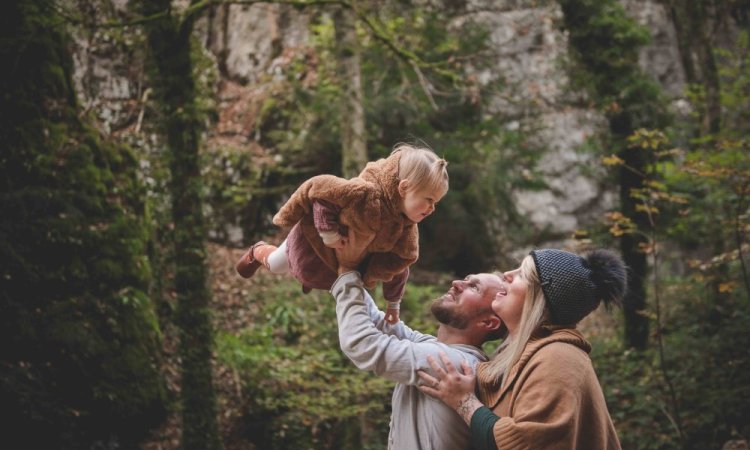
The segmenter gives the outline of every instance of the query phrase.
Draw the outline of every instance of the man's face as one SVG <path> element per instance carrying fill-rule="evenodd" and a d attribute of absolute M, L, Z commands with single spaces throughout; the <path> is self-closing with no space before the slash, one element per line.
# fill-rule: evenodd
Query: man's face
<path fill-rule="evenodd" d="M 469 275 L 463 280 L 455 280 L 447 293 L 434 301 L 431 307 L 431 312 L 440 323 L 459 329 L 464 329 L 469 326 L 471 320 L 482 314 L 491 313 L 491 305 L 495 295 L 501 287 L 501 281 L 499 277 L 492 274 L 485 273 Z"/>

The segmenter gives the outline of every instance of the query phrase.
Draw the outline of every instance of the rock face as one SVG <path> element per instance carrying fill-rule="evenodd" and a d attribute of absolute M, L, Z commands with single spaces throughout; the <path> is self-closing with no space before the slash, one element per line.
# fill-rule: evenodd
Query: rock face
<path fill-rule="evenodd" d="M 613 207 L 616 196 L 603 190 L 598 162 L 585 152 L 576 151 L 590 137 L 607 126 L 603 117 L 588 107 L 584 94 L 570 91 L 565 70 L 567 59 L 567 37 L 558 26 L 562 13 L 555 2 L 513 1 L 470 0 L 465 2 L 465 12 L 453 20 L 456 27 L 478 23 L 489 26 L 492 46 L 495 50 L 493 69 L 474 74 L 481 83 L 492 83 L 501 79 L 508 88 L 499 96 L 490 101 L 487 113 L 498 117 L 510 127 L 532 127 L 535 131 L 535 144 L 549 150 L 539 163 L 550 189 L 542 191 L 521 191 L 514 193 L 517 208 L 530 222 L 534 230 L 531 238 L 552 240 L 558 243 L 570 237 L 573 231 L 598 220 L 603 212 Z M 237 96 L 225 90 L 244 86 L 251 91 L 255 85 L 282 76 L 288 54 L 304 46 L 309 38 L 307 12 L 277 4 L 218 5 L 196 23 L 196 35 L 216 61 L 221 80 L 218 84 L 220 105 Z M 128 130 L 138 134 L 144 111 L 143 73 L 139 55 L 134 55 L 107 37 L 106 30 L 87 37 L 79 36 L 75 55 L 77 88 L 85 107 L 95 110 L 107 131 Z M 654 42 L 642 50 L 640 62 L 644 69 L 660 82 L 668 94 L 678 98 L 684 89 L 684 78 L 673 30 L 668 15 L 659 2 L 652 0 L 621 0 L 632 16 L 651 30 Z M 138 29 L 125 30 L 125 40 L 140 40 Z M 118 0 L 113 4 L 115 12 L 125 10 L 126 0 Z M 243 130 L 246 136 L 252 136 L 252 130 Z"/>
<path fill-rule="evenodd" d="M 308 39 L 308 17 L 304 12 L 277 4 L 256 4 L 252 5 L 225 5 L 215 8 L 199 26 L 197 32 L 205 37 L 206 46 L 217 56 L 222 73 L 227 78 L 251 84 L 259 81 L 262 75 L 268 73 L 280 75 L 275 59 L 281 55 L 285 49 L 296 48 L 306 44 Z"/>
<path fill-rule="evenodd" d="M 495 82 L 499 76 L 508 88 L 506 97 L 494 99 L 490 105 L 490 113 L 538 130 L 535 136 L 536 146 L 549 149 L 538 164 L 550 189 L 539 191 L 515 191 L 514 196 L 517 210 L 528 219 L 537 232 L 553 238 L 564 239 L 582 225 L 582 221 L 610 206 L 592 174 L 582 174 L 579 167 L 590 165 L 591 156 L 575 152 L 604 122 L 596 113 L 581 107 L 580 96 L 572 95 L 566 90 L 568 79 L 564 67 L 566 55 L 566 37 L 556 25 L 561 18 L 561 10 L 553 3 L 542 7 L 526 7 L 516 4 L 493 10 L 487 5 L 476 4 L 477 9 L 486 11 L 467 15 L 464 19 L 478 22 L 492 30 L 490 38 L 495 49 L 496 63 L 491 73 L 481 74 L 480 82 Z"/>
<path fill-rule="evenodd" d="M 603 212 L 615 206 L 616 193 L 604 191 L 599 181 L 602 172 L 597 161 L 589 154 L 577 151 L 589 138 L 608 127 L 604 117 L 587 107 L 584 93 L 570 92 L 565 67 L 567 63 L 567 38 L 557 25 L 563 18 L 559 6 L 553 2 L 543 6 L 533 6 L 538 2 L 509 1 L 503 2 L 473 1 L 468 8 L 479 12 L 467 14 L 458 21 L 473 21 L 489 26 L 496 59 L 493 70 L 477 74 L 482 83 L 495 82 L 499 77 L 511 88 L 504 90 L 508 95 L 493 100 L 489 112 L 537 128 L 536 144 L 548 150 L 538 166 L 545 175 L 549 190 L 515 192 L 516 206 L 538 232 L 558 244 L 571 236 L 574 231 L 600 219 Z M 644 70 L 660 82 L 669 95 L 680 96 L 684 88 L 684 80 L 673 29 L 663 6 L 654 1 L 627 0 L 622 3 L 636 20 L 651 29 L 653 42 L 642 50 L 640 60 Z"/>
<path fill-rule="evenodd" d="M 682 96 L 684 92 L 686 80 L 680 58 L 675 31 L 668 14 L 663 4 L 659 2 L 638 0 L 620 0 L 626 10 L 637 22 L 651 31 L 651 44 L 642 49 L 640 54 L 639 63 L 645 72 L 658 81 L 666 93 L 674 98 Z"/>

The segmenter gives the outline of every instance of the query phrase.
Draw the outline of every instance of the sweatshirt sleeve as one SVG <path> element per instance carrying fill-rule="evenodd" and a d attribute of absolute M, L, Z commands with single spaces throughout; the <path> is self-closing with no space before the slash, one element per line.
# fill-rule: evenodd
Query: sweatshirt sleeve
<path fill-rule="evenodd" d="M 407 267 L 404 271 L 394 276 L 392 280 L 383 283 L 383 295 L 387 301 L 393 302 L 397 302 L 401 300 L 404 294 L 406 284 L 411 270 Z"/>
<path fill-rule="evenodd" d="M 378 375 L 396 382 L 413 385 L 418 384 L 417 370 L 432 371 L 426 359 L 427 355 L 437 356 L 442 350 L 458 367 L 463 359 L 468 359 L 471 365 L 476 364 L 478 357 L 441 343 L 434 336 L 425 335 L 410 329 L 401 322 L 392 327 L 383 324 L 383 313 L 377 309 L 364 288 L 359 273 L 349 272 L 340 276 L 333 285 L 331 291 L 336 300 L 336 311 L 339 330 L 339 338 L 341 349 L 359 369 L 372 371 Z"/>
<path fill-rule="evenodd" d="M 470 419 L 470 426 L 472 449 L 477 450 L 498 450 L 493 431 L 494 424 L 499 420 L 498 416 L 485 406 L 480 407 L 482 408 L 477 409 Z"/>
<path fill-rule="evenodd" d="M 323 200 L 317 199 L 313 199 L 313 219 L 315 227 L 319 232 L 335 232 L 340 234 L 344 234 L 339 231 L 339 227 L 338 218 L 341 208 L 333 203 Z"/>

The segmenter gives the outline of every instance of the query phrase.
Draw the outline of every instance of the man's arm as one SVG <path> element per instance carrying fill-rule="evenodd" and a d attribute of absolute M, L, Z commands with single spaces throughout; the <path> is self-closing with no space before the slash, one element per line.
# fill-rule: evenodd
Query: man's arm
<path fill-rule="evenodd" d="M 401 321 L 395 324 L 392 324 L 385 320 L 386 313 L 379 309 L 375 301 L 367 290 L 363 288 L 364 294 L 363 299 L 367 313 L 376 329 L 385 334 L 394 336 L 398 338 L 415 342 L 419 342 L 431 338 L 431 335 L 426 335 L 410 328 Z"/>
<path fill-rule="evenodd" d="M 458 363 L 469 355 L 439 342 L 434 337 L 416 332 L 400 323 L 389 331 L 397 334 L 389 334 L 380 329 L 380 325 L 386 326 L 373 320 L 371 312 L 375 305 L 368 307 L 368 296 L 364 288 L 359 273 L 351 271 L 341 274 L 334 284 L 331 291 L 337 301 L 336 309 L 339 328 L 339 337 L 341 349 L 358 368 L 372 371 L 376 374 L 397 382 L 409 384 L 418 384 L 419 379 L 415 372 L 419 369 L 431 370 L 427 360 L 427 355 L 437 355 L 442 350 Z M 382 322 L 382 312 L 378 311 L 378 319 Z"/>

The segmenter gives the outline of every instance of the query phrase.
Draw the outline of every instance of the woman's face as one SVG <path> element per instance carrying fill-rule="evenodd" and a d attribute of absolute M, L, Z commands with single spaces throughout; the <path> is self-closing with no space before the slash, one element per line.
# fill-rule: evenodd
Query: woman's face
<path fill-rule="evenodd" d="M 510 335 L 514 334 L 519 326 L 524 306 L 528 282 L 523 276 L 520 268 L 503 273 L 501 287 L 497 293 L 492 303 L 492 309 L 501 319 L 508 329 Z"/>

